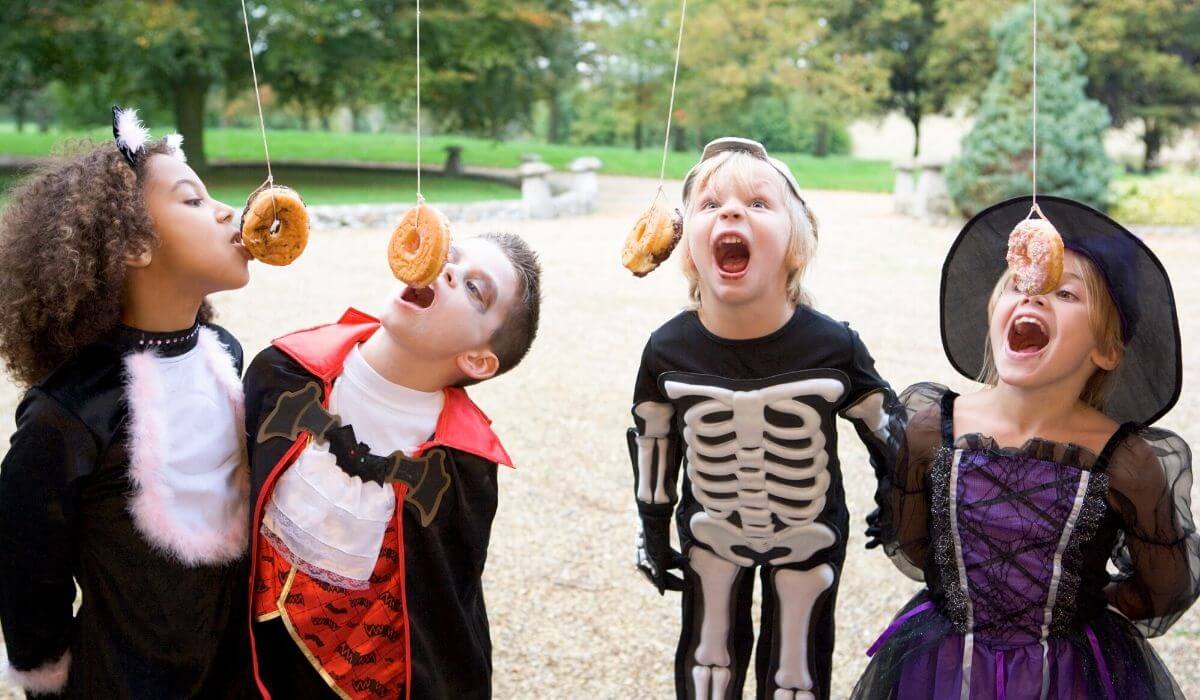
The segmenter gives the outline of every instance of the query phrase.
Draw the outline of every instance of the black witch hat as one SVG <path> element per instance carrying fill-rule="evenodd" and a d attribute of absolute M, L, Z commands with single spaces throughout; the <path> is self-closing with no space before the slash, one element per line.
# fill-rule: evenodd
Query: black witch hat
<path fill-rule="evenodd" d="M 1089 259 L 1102 274 L 1120 315 L 1125 352 L 1104 411 L 1117 422 L 1133 421 L 1147 426 L 1166 414 L 1178 400 L 1182 382 L 1182 354 L 1176 305 L 1170 281 L 1162 264 L 1145 243 L 1114 220 L 1084 204 L 1060 197 L 1038 196 L 1037 205 L 1062 236 L 1065 248 Z M 948 359 L 957 371 L 974 380 L 981 375 L 988 329 L 987 308 L 992 288 L 1007 268 L 1006 258 L 1009 236 L 1014 227 L 1029 215 L 1033 199 L 1026 195 L 994 205 L 971 218 L 954 242 L 943 265 L 940 303 L 942 343 Z"/>

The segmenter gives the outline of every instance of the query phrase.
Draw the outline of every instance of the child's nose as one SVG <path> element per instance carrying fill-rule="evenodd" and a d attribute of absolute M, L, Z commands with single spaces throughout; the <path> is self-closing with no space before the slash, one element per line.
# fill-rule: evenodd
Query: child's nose
<path fill-rule="evenodd" d="M 219 202 L 217 204 L 216 211 L 217 221 L 222 224 L 228 223 L 233 220 L 235 213 L 233 208 Z"/>

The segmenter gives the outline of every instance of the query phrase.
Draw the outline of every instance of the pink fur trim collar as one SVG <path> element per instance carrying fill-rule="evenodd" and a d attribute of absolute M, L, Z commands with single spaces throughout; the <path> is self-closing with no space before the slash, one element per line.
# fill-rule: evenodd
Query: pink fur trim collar
<path fill-rule="evenodd" d="M 161 376 L 152 350 L 132 353 L 125 357 L 129 414 L 129 476 L 134 489 L 129 508 L 138 531 L 155 547 L 189 566 L 220 564 L 238 559 L 247 551 L 249 471 L 244 440 L 244 400 L 242 386 L 227 350 L 213 330 L 202 327 L 197 342 L 213 374 L 233 406 L 242 461 L 235 473 L 236 510 L 221 528 L 205 531 L 177 522 L 172 509 L 173 492 L 161 477 L 161 470 L 166 462 L 167 430 L 162 418 L 154 410 L 161 399 Z"/>

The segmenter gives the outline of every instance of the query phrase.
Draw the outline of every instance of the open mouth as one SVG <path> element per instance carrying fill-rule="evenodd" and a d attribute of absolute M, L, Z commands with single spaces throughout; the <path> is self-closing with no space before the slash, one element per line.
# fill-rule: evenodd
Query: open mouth
<path fill-rule="evenodd" d="M 1035 355 L 1041 352 L 1048 345 L 1050 338 L 1046 326 L 1039 320 L 1032 317 L 1024 316 L 1016 319 L 1011 325 L 1008 332 L 1007 340 L 1009 348 L 1015 355 Z"/>
<path fill-rule="evenodd" d="M 748 244 L 741 236 L 733 234 L 724 234 L 718 238 L 714 246 L 713 257 L 718 268 L 723 274 L 733 276 L 743 274 L 748 267 L 750 260 L 750 252 Z"/>
<path fill-rule="evenodd" d="M 428 287 L 418 288 L 409 286 L 405 289 L 401 296 L 404 301 L 423 309 L 429 308 L 435 300 L 436 294 L 432 287 Z"/>

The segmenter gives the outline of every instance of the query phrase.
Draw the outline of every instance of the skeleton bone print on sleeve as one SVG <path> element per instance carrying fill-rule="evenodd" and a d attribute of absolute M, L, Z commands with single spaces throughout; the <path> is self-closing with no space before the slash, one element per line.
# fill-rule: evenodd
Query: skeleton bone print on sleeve
<path fill-rule="evenodd" d="M 636 497 L 641 504 L 671 505 L 675 503 L 675 488 L 676 478 L 671 431 L 674 409 L 670 404 L 647 401 L 635 405 L 633 411 L 635 417 L 640 427 L 633 436 L 636 446 L 636 461 L 637 476 Z"/>
<path fill-rule="evenodd" d="M 672 400 L 699 399 L 683 413 L 688 478 L 701 509 L 691 516 L 690 526 L 693 536 L 723 558 L 741 566 L 752 566 L 757 562 L 778 565 L 808 561 L 814 554 L 838 542 L 835 531 L 815 518 L 824 511 L 830 482 L 828 434 L 832 429 L 813 404 L 817 400 L 832 406 L 845 394 L 845 383 L 828 376 L 794 380 L 742 392 L 699 382 L 704 381 L 673 373 L 662 386 Z M 734 550 L 747 547 L 758 556 L 751 558 Z"/>

